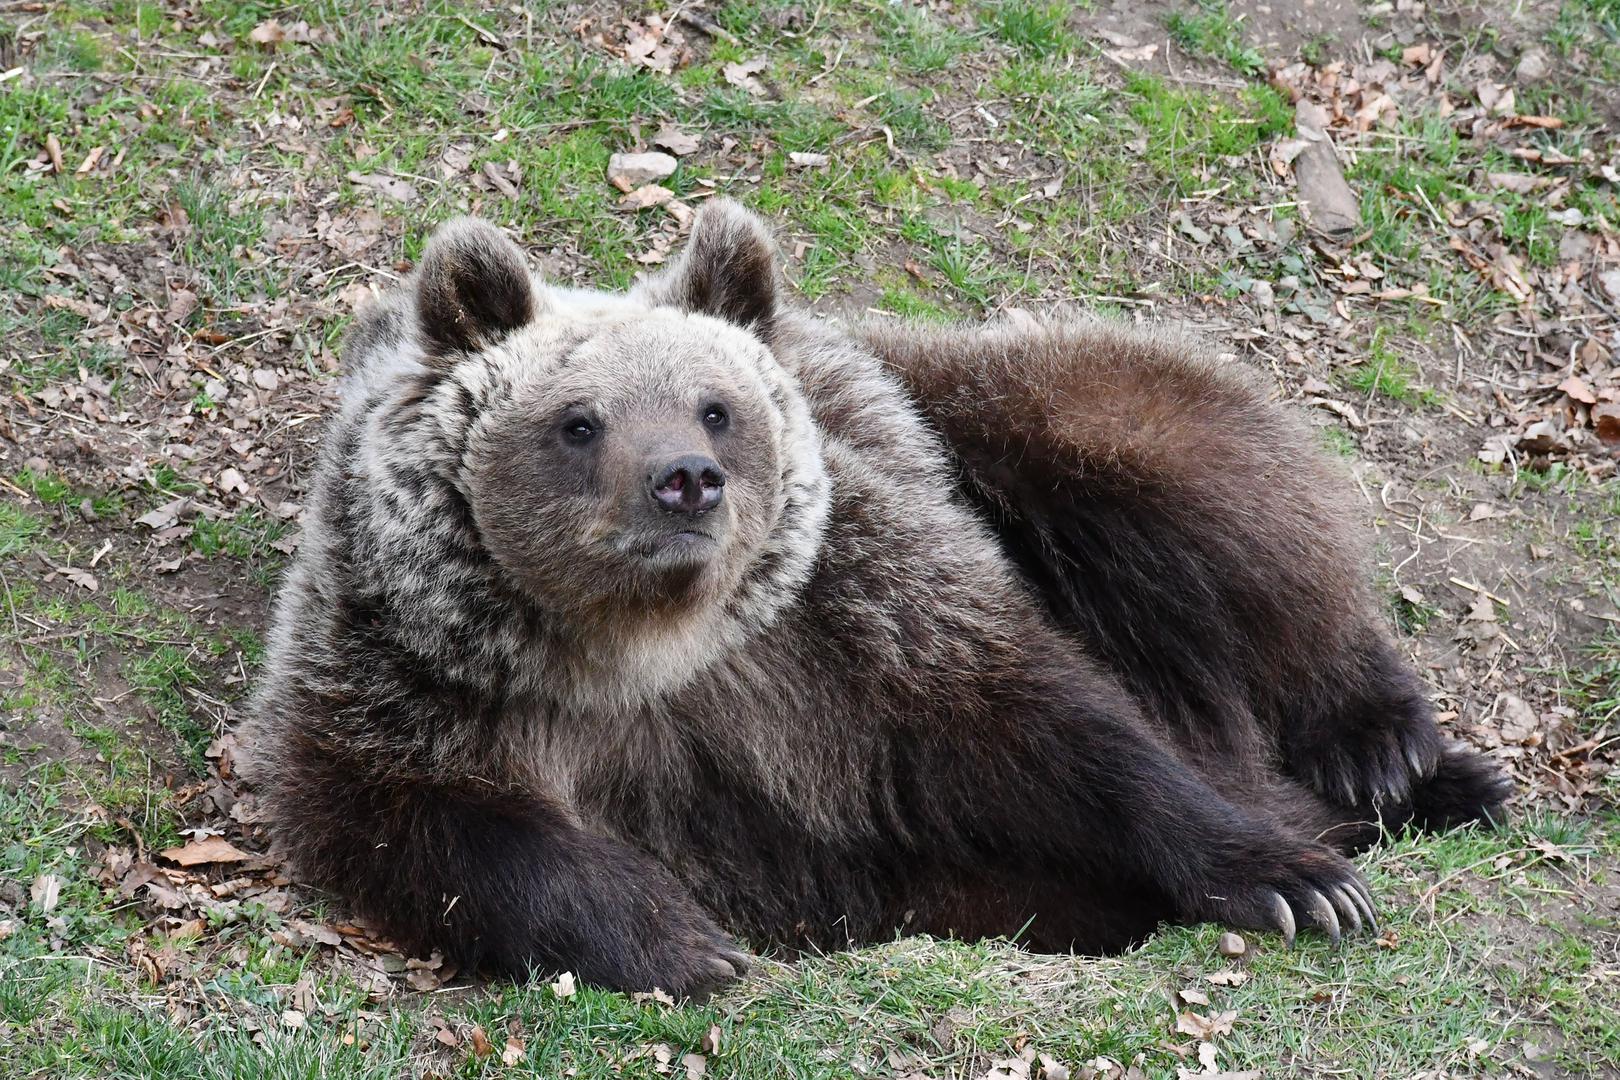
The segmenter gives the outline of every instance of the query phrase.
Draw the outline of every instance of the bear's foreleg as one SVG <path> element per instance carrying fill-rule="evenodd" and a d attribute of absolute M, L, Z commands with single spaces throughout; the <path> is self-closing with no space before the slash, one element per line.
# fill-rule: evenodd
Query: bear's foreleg
<path fill-rule="evenodd" d="M 350 898 L 359 910 L 412 947 L 441 949 L 463 963 L 485 962 L 518 977 L 569 970 L 595 985 L 627 991 L 659 988 L 675 995 L 701 996 L 747 971 L 748 960 L 663 865 L 629 846 L 584 832 L 556 807 L 530 793 L 495 790 L 479 779 L 429 785 L 370 776 L 322 757 L 323 766 L 284 798 L 287 821 L 303 826 L 292 834 L 300 865 L 316 882 Z"/>

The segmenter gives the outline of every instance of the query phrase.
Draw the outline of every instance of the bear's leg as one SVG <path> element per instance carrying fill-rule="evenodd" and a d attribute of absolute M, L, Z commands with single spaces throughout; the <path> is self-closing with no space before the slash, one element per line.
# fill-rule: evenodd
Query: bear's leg
<path fill-rule="evenodd" d="M 1176 913 L 1161 892 L 1112 878 L 1060 877 L 1039 873 L 1013 878 L 963 877 L 908 896 L 903 910 L 913 916 L 907 928 L 941 937 L 968 940 L 1003 937 L 1033 952 L 1108 955 L 1118 953 L 1146 940 L 1163 922 L 1174 919 Z"/>
<path fill-rule="evenodd" d="M 1448 747 L 1436 724 L 1420 678 L 1381 633 L 1371 632 L 1336 663 L 1325 663 L 1321 678 L 1296 701 L 1284 701 L 1278 742 L 1285 769 L 1324 797 L 1345 808 L 1363 811 L 1394 828 L 1410 820 L 1425 828 L 1441 828 L 1476 820 L 1500 821 L 1510 786 L 1498 769 L 1479 753 L 1456 744 Z"/>
<path fill-rule="evenodd" d="M 522 793 L 496 791 L 480 780 L 430 786 L 368 776 L 330 758 L 304 756 L 296 783 L 284 784 L 276 796 L 278 814 L 295 844 L 298 864 L 315 882 L 350 897 L 361 912 L 413 947 L 437 947 L 464 963 L 486 962 L 520 978 L 536 972 L 572 971 L 588 982 L 608 988 L 700 996 L 740 976 L 749 962 L 663 866 L 630 847 L 584 832 L 547 802 Z"/>

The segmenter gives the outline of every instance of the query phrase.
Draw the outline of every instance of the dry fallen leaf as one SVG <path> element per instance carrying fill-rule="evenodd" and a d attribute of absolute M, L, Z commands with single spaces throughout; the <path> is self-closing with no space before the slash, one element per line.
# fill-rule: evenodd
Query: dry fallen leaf
<path fill-rule="evenodd" d="M 1361 210 L 1359 200 L 1346 181 L 1332 144 L 1325 140 L 1311 141 L 1301 149 L 1292 164 L 1302 210 L 1308 225 L 1317 232 L 1331 236 L 1346 236 L 1354 233 L 1361 225 Z"/>
<path fill-rule="evenodd" d="M 222 491 L 227 493 L 248 494 L 250 489 L 239 471 L 232 467 L 228 467 L 220 471 L 215 481 L 216 486 Z"/>
<path fill-rule="evenodd" d="M 1559 384 L 1557 388 L 1574 400 L 1589 405 L 1595 405 L 1598 399 L 1589 386 L 1579 377 L 1571 376 Z"/>
<path fill-rule="evenodd" d="M 654 137 L 652 141 L 655 146 L 661 147 L 676 156 L 684 156 L 696 152 L 699 147 L 699 139 L 672 126 L 665 124 Z"/>
<path fill-rule="evenodd" d="M 53 910 L 57 904 L 62 883 L 59 876 L 47 872 L 36 877 L 30 887 L 30 897 L 33 903 L 38 906 L 41 912 L 47 914 Z"/>
<path fill-rule="evenodd" d="M 484 1058 L 493 1053 L 493 1047 L 482 1027 L 478 1025 L 474 1025 L 469 1034 L 469 1040 L 472 1054 L 478 1058 Z"/>
<path fill-rule="evenodd" d="M 989 1069 L 983 1076 L 982 1080 L 1029 1080 L 1031 1063 L 1021 1058 L 1009 1058 L 993 1060 Z"/>
<path fill-rule="evenodd" d="M 634 1002 L 642 1003 L 650 1001 L 674 1007 L 676 1001 L 669 993 L 656 986 L 652 991 L 632 993 L 631 998 Z"/>
<path fill-rule="evenodd" d="M 507 1039 L 501 1054 L 502 1064 L 509 1067 L 519 1064 L 523 1059 L 525 1054 L 525 1043 L 521 1040 L 514 1037 Z"/>
<path fill-rule="evenodd" d="M 577 992 L 575 977 L 572 972 L 565 971 L 559 974 L 555 980 L 549 985 L 554 995 L 559 998 L 566 998 L 574 996 Z"/>
<path fill-rule="evenodd" d="M 352 170 L 347 173 L 347 178 L 351 183 L 370 188 L 390 199 L 405 204 L 413 203 L 417 197 L 416 188 L 410 183 L 400 178 L 384 174 L 362 174 Z"/>
<path fill-rule="evenodd" d="M 195 840 L 182 846 L 164 850 L 160 853 L 162 857 L 183 867 L 188 867 L 196 865 L 250 861 L 253 856 L 236 848 L 221 837 L 211 836 L 201 840 Z"/>
<path fill-rule="evenodd" d="M 1208 1016 L 1188 1011 L 1184 1011 L 1178 1014 L 1175 1030 L 1179 1033 L 1193 1036 L 1201 1040 L 1209 1040 L 1212 1036 L 1230 1034 L 1237 1015 L 1236 1010 L 1228 1010 Z"/>
<path fill-rule="evenodd" d="M 1213 985 L 1234 987 L 1241 985 L 1249 979 L 1249 972 L 1238 970 L 1211 973 L 1205 976 L 1206 981 Z"/>
<path fill-rule="evenodd" d="M 750 60 L 725 64 L 722 70 L 725 80 L 732 85 L 742 88 L 751 94 L 762 95 L 767 94 L 766 87 L 754 76 L 767 68 L 767 60 L 762 56 Z"/>
<path fill-rule="evenodd" d="M 1403 65 L 1411 67 L 1427 67 L 1433 58 L 1433 51 L 1431 45 L 1427 43 L 1420 43 L 1402 49 L 1401 61 Z"/>
<path fill-rule="evenodd" d="M 260 23 L 250 31 L 249 38 L 253 43 L 273 49 L 287 39 L 287 33 L 277 19 L 270 19 Z"/>
<path fill-rule="evenodd" d="M 657 184 L 646 184 L 622 196 L 618 203 L 621 208 L 638 211 L 665 204 L 674 198 L 674 192 Z"/>
<path fill-rule="evenodd" d="M 1524 744 L 1531 741 L 1538 731 L 1539 725 L 1537 716 L 1533 708 L 1521 698 L 1511 694 L 1503 694 L 1500 699 L 1498 708 L 1500 733 L 1504 743 L 1512 745 Z"/>
<path fill-rule="evenodd" d="M 1609 403 L 1604 403 L 1594 406 L 1591 413 L 1593 428 L 1600 440 L 1609 444 L 1620 443 L 1620 405 Z"/>
<path fill-rule="evenodd" d="M 1105 55 L 1123 67 L 1131 63 L 1140 63 L 1150 60 L 1156 54 L 1158 46 L 1155 42 L 1132 48 L 1124 48 L 1113 50 L 1105 50 Z"/>

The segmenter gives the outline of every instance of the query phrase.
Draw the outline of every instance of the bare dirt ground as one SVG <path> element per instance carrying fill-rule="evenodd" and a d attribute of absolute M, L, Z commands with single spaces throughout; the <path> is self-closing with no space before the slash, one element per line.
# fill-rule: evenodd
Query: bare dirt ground
<path fill-rule="evenodd" d="M 1174 1028 L 1130 1014 L 1049 1035 L 1100 1072 L 1198 1070 L 1207 1043 L 1233 1068 L 1281 1062 L 1289 1072 L 1617 1074 L 1615 887 L 1620 545 L 1620 203 L 1620 28 L 1613 0 L 1552 3 L 1154 2 L 567 5 L 490 10 L 453 4 L 12 3 L 0 4 L 0 383 L 0 790 L 0 966 L 33 990 L 0 1000 L 0 1051 L 15 1042 L 24 1075 L 100 1075 L 110 1061 L 138 1076 L 164 1035 L 135 1053 L 109 1035 L 109 1016 L 162 1016 L 203 1047 L 221 1014 L 249 1048 L 325 1017 L 336 1048 L 354 1048 L 358 1009 L 380 1048 L 398 1027 L 399 1060 L 359 1049 L 353 1075 L 495 1070 L 505 1051 L 469 1052 L 470 1026 L 523 1014 L 533 1048 L 547 997 L 477 998 L 448 1020 L 376 1003 L 462 984 L 432 959 L 407 960 L 279 875 L 230 772 L 231 731 L 253 676 L 276 574 L 296 549 L 304 487 L 332 390 L 342 327 L 354 306 L 407 271 L 432 223 L 476 211 L 509 227 L 553 279 L 620 287 L 678 247 L 691 206 L 724 191 L 778 221 L 788 274 L 803 302 L 829 314 L 986 318 L 1010 308 L 1189 323 L 1244 363 L 1262 366 L 1344 460 L 1379 538 L 1378 584 L 1453 733 L 1489 750 L 1516 776 L 1523 833 L 1393 849 L 1377 868 L 1410 904 L 1407 936 L 1467 930 L 1453 951 L 1389 953 L 1332 977 L 1312 973 L 1244 1005 L 1248 1017 L 1270 1008 L 1335 1051 L 1301 1045 L 1287 1026 Z M 656 1023 L 603 998 L 625 1059 L 659 1072 L 655 1045 L 689 1049 L 742 1076 L 771 1066 L 699 1048 L 710 1019 L 816 1014 L 823 1042 L 903 958 L 787 969 L 714 1012 L 674 1010 Z M 1041 967 L 1026 999 L 1008 990 L 964 1042 L 949 1031 L 893 1059 L 893 1025 L 859 1035 L 870 1073 L 899 1075 L 1042 1074 L 1032 1035 L 1062 978 Z M 1419 980 L 1405 1006 L 1476 1018 L 1381 1046 L 1353 1032 L 1385 977 Z M 1134 968 L 1099 967 L 1088 1004 L 1139 997 L 1148 964 L 1180 972 L 1206 940 L 1170 934 Z M 1019 959 L 945 951 L 907 991 L 949 1013 L 969 958 L 1018 986 Z M 627 195 L 607 182 L 609 153 L 658 148 L 679 156 L 675 175 Z M 83 957 L 109 974 L 103 998 L 64 991 L 40 957 Z M 581 1067 L 589 1045 L 561 1042 L 524 1058 L 522 1068 Z M 837 1075 L 856 1051 L 840 1046 L 833 1063 L 788 1055 L 801 1075 Z M 24 1039 L 27 997 L 57 1039 Z M 797 1020 L 781 1020 L 756 1046 L 787 1045 Z M 78 1057 L 54 1045 L 64 1037 L 105 1047 Z M 1346 220 L 1332 218 L 1334 179 L 1343 173 Z"/>

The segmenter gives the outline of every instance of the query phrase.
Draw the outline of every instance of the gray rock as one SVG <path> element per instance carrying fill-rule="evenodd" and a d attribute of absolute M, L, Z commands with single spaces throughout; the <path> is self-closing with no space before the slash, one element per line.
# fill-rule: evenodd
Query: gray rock
<path fill-rule="evenodd" d="M 649 152 L 634 154 L 615 154 L 611 156 L 607 172 L 608 180 L 621 188 L 632 189 L 666 178 L 676 170 L 678 162 L 674 156 L 658 152 Z"/>

